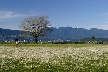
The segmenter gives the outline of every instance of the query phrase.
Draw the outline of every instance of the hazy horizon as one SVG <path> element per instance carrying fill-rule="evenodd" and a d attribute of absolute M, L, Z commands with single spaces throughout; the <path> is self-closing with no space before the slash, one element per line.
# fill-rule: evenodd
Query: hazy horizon
<path fill-rule="evenodd" d="M 9 29 L 11 30 L 19 30 L 21 29 Z M 78 29 L 80 27 L 71 27 L 73 28 L 77 28 Z M 95 28 L 94 28 L 91 28 L 89 29 L 86 30 L 95 29 Z M 57 29 L 61 27 L 55 27 L 53 28 L 57 28 Z M 4 29 L 8 29 L 10 28 L 1 28 Z M 101 29 L 104 30 L 108 30 L 108 29 Z M 96 28 L 96 29 L 100 29 L 98 28 Z M 82 28 L 85 29 L 87 28 Z M 69 27 L 68 25 L 67 27 Z"/>

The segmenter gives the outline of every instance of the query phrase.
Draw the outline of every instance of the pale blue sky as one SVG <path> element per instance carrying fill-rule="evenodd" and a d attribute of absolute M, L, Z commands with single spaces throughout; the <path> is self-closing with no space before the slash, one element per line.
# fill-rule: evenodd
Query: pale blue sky
<path fill-rule="evenodd" d="M 16 29 L 20 29 L 18 27 L 23 20 L 25 18 L 31 16 L 36 16 L 45 15 L 49 16 L 49 20 L 51 21 L 51 25 L 54 27 L 67 27 L 67 26 L 75 28 L 76 27 L 88 29 L 93 28 L 103 29 L 107 29 L 108 31 L 108 0 L 0 0 L 0 28 Z"/>

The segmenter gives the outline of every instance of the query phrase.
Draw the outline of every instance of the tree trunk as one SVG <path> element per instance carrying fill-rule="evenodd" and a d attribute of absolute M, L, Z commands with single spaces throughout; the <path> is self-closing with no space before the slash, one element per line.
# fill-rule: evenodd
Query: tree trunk
<path fill-rule="evenodd" d="M 35 42 L 38 43 L 37 38 L 39 37 L 35 36 Z"/>

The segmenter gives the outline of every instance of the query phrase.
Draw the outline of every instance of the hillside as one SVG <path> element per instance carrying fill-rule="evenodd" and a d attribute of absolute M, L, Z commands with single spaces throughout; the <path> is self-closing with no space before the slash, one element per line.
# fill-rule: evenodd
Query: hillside
<path fill-rule="evenodd" d="M 67 38 L 78 39 L 85 38 L 89 38 L 93 36 L 95 36 L 97 38 L 108 38 L 108 30 L 99 29 L 95 28 L 92 28 L 89 30 L 82 28 L 77 28 L 67 27 L 63 27 L 55 28 L 57 27 L 52 27 L 53 31 L 53 32 L 50 33 L 50 37 L 59 38 Z M 4 29 L 0 28 L 0 34 L 1 36 L 10 35 L 19 35 L 21 32 L 22 31 L 16 30 Z"/>
<path fill-rule="evenodd" d="M 54 37 L 59 38 L 70 38 L 74 39 L 87 38 L 92 38 L 90 37 L 95 36 L 97 38 L 107 38 L 108 36 L 108 30 L 99 29 L 95 28 L 92 28 L 89 30 L 83 28 L 79 28 L 65 27 L 59 27 L 58 29 L 53 27 L 53 32 L 50 34 Z"/>
<path fill-rule="evenodd" d="M 3 35 L 1 36 L 6 35 L 19 35 L 20 33 L 20 31 L 19 30 L 15 30 L 5 29 L 0 28 L 0 35 Z"/>

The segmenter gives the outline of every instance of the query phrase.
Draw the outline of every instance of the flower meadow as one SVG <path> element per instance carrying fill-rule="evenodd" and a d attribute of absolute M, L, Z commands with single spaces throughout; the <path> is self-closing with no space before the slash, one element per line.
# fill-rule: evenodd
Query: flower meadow
<path fill-rule="evenodd" d="M 16 48 L 12 46 L 0 46 L 0 72 L 108 72 L 108 46 L 100 46 L 82 47 L 64 47 L 38 47 L 34 46 L 22 47 L 18 47 Z"/>

